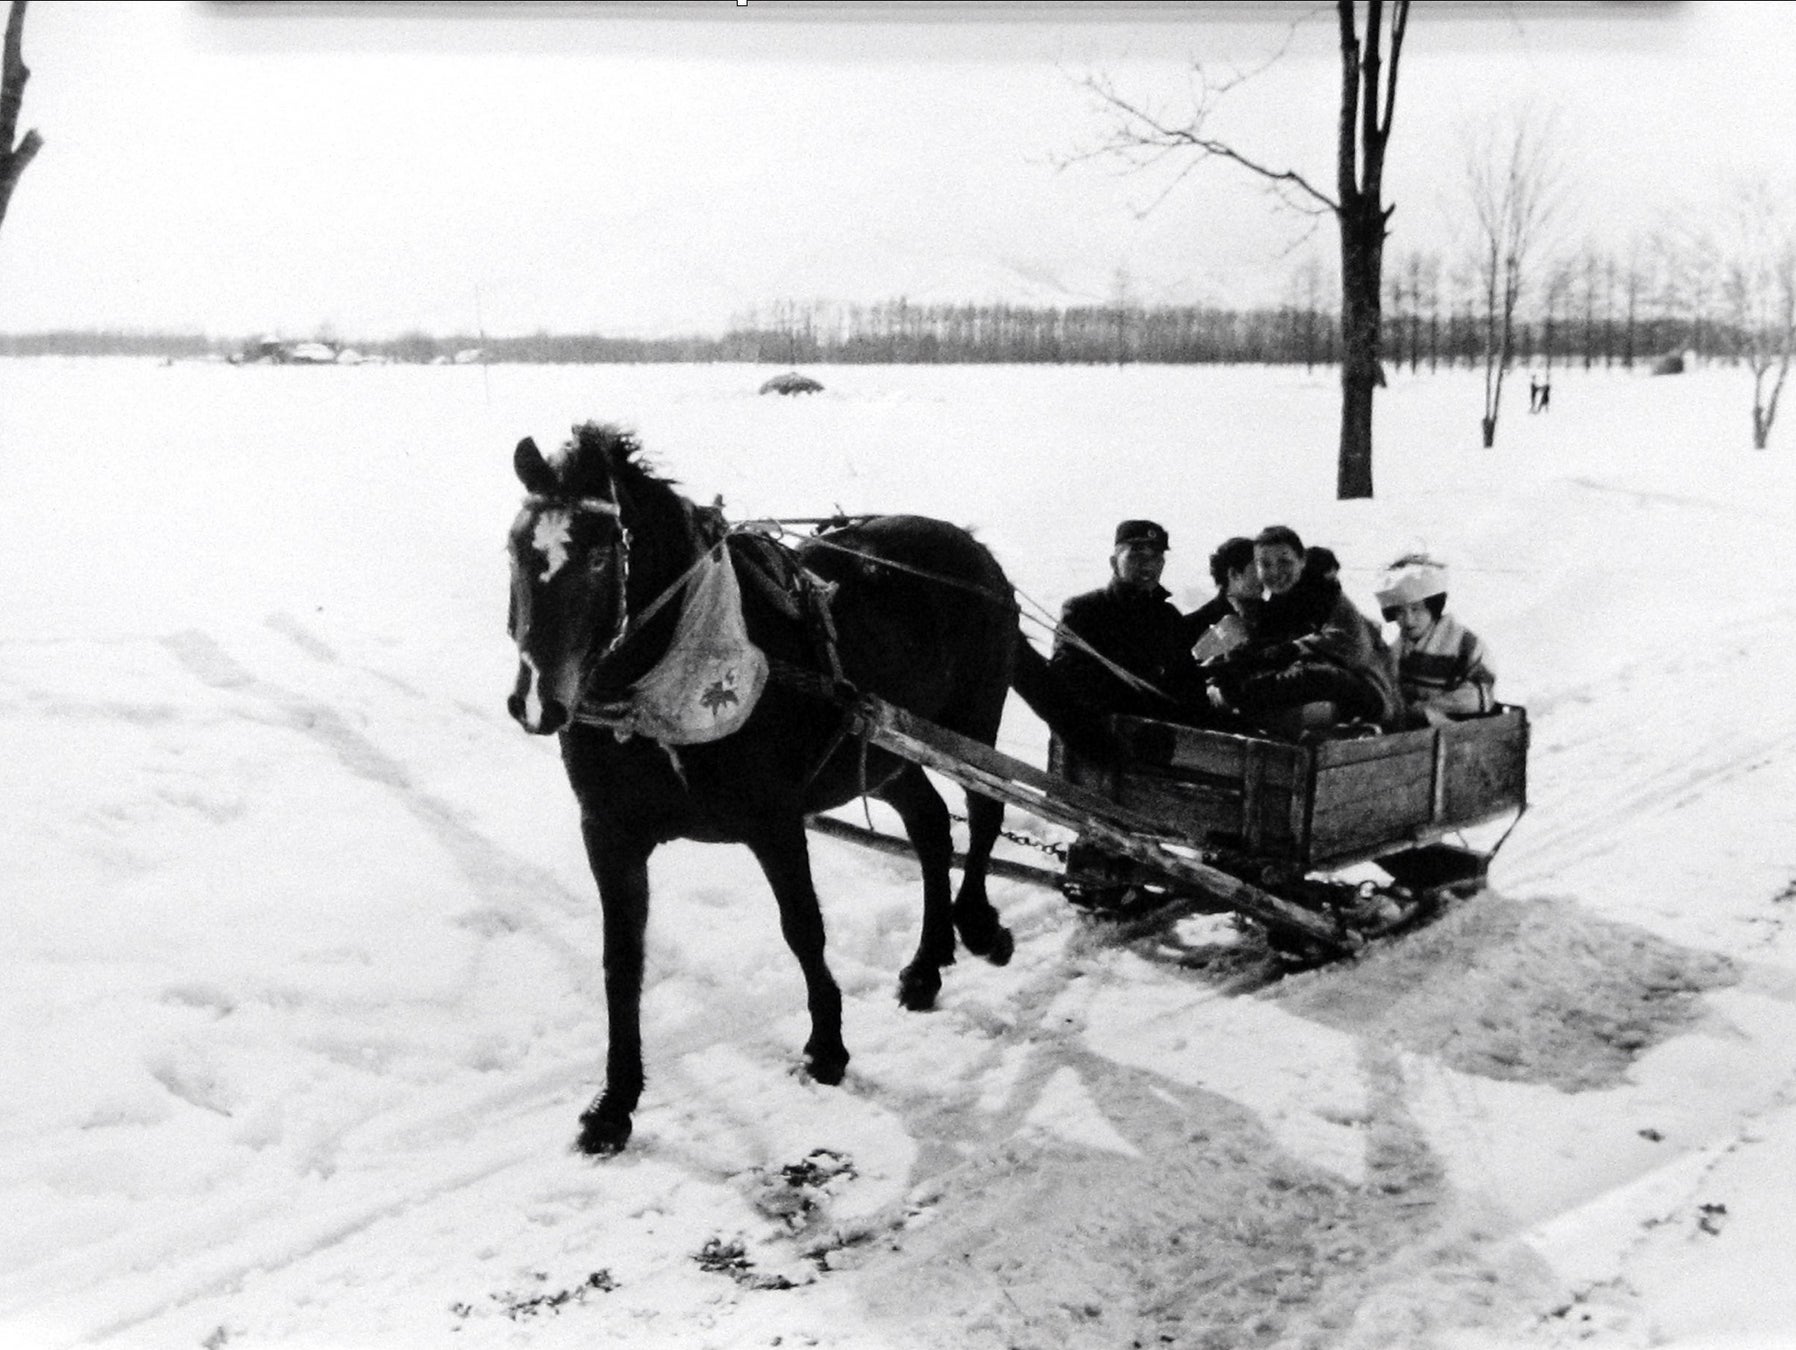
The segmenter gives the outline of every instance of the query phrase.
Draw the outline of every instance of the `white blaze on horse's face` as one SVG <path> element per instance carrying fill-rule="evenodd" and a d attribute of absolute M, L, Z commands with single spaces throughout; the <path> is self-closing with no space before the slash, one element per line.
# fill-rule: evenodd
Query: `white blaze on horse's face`
<path fill-rule="evenodd" d="M 538 580 L 547 584 L 566 564 L 572 535 L 572 513 L 562 508 L 543 511 L 537 518 L 532 533 L 531 544 L 546 560 L 544 569 Z"/>

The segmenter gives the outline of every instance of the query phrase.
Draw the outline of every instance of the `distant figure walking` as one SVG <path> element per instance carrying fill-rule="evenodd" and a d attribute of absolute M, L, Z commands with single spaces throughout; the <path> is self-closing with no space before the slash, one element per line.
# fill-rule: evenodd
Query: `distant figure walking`
<path fill-rule="evenodd" d="M 1544 412 L 1548 410 L 1551 389 L 1550 380 L 1545 380 L 1540 384 L 1537 411 Z"/>
<path fill-rule="evenodd" d="M 1542 392 L 1542 387 L 1537 376 L 1531 374 L 1530 381 L 1530 406 L 1529 411 L 1532 413 L 1540 411 Z"/>

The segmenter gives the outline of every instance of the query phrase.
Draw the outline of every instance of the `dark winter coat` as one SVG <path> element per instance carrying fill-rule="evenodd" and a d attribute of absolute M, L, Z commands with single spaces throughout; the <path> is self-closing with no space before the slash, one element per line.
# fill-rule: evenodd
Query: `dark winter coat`
<path fill-rule="evenodd" d="M 1148 593 L 1113 582 L 1105 587 L 1069 599 L 1064 604 L 1050 664 L 1065 693 L 1094 713 L 1126 712 L 1144 716 L 1166 717 L 1201 700 L 1201 679 L 1190 653 L 1187 621 L 1170 602 L 1167 590 L 1157 586 Z M 1132 687 L 1067 636 L 1069 632 L 1108 659 L 1168 695 L 1170 700 Z"/>
<path fill-rule="evenodd" d="M 1240 672 L 1270 673 L 1303 665 L 1321 665 L 1345 671 L 1364 694 L 1368 714 L 1375 710 L 1374 720 L 1395 725 L 1403 719 L 1404 707 L 1398 684 L 1396 659 L 1377 625 L 1360 613 L 1335 580 L 1306 575 L 1284 595 L 1271 597 L 1259 608 L 1252 642 L 1230 664 Z"/>

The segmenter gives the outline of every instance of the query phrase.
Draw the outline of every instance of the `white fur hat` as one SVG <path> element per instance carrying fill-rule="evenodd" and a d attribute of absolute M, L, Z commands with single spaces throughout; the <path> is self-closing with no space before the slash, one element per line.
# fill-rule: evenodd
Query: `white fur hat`
<path fill-rule="evenodd" d="M 1410 555 L 1393 564 L 1381 581 L 1375 595 L 1381 610 L 1401 606 L 1446 593 L 1448 588 L 1446 565 L 1424 555 Z"/>

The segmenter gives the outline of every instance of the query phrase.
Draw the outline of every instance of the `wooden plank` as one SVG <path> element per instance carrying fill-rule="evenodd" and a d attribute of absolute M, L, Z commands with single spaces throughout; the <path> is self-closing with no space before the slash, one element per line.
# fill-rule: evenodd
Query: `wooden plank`
<path fill-rule="evenodd" d="M 1315 794 L 1315 768 L 1313 758 L 1305 758 L 1304 777 L 1292 789 L 1288 806 L 1288 823 L 1292 838 L 1296 841 L 1296 855 L 1306 866 L 1310 865 L 1313 854 L 1311 831 L 1311 815 Z"/>
<path fill-rule="evenodd" d="M 1433 746 L 1434 728 L 1423 728 L 1417 730 L 1397 732 L 1351 739 L 1317 741 L 1312 747 L 1319 770 L 1419 752 Z"/>
<path fill-rule="evenodd" d="M 1456 829 L 1488 820 L 1525 806 L 1528 729 L 1524 711 L 1511 708 L 1499 716 L 1450 722 L 1435 729 L 1435 751 L 1425 800 L 1420 796 L 1421 778 L 1407 807 L 1394 799 L 1389 815 L 1369 813 L 1356 817 L 1324 811 L 1314 820 L 1310 864 L 1319 867 L 1336 867 L 1381 856 L 1397 846 L 1436 839 Z M 1402 818 L 1406 810 L 1415 816 L 1413 823 Z"/>
<path fill-rule="evenodd" d="M 1433 736 L 1433 750 L 1430 790 L 1430 823 L 1437 824 L 1446 818 L 1447 805 L 1448 751 L 1450 738 L 1436 731 Z"/>
<path fill-rule="evenodd" d="M 871 695 L 863 695 L 856 708 L 868 735 L 880 746 L 977 790 L 992 788 L 988 795 L 1030 809 L 1054 821 L 1070 812 L 1107 816 L 1130 828 L 1152 835 L 1168 833 L 1154 821 L 1134 816 L 1111 800 L 955 732 L 929 722 Z"/>
<path fill-rule="evenodd" d="M 1290 825 L 1292 813 L 1291 793 L 1285 788 L 1261 789 L 1253 811 L 1247 810 L 1246 795 L 1201 778 L 1188 778 L 1157 771 L 1120 771 L 1114 779 L 1110 795 L 1113 800 L 1164 823 L 1170 831 L 1193 842 L 1209 846 L 1224 844 L 1234 848 L 1246 847 L 1271 857 L 1292 860 L 1300 855 L 1300 841 Z"/>
<path fill-rule="evenodd" d="M 1119 716 L 1112 719 L 1117 735 L 1145 763 L 1161 764 L 1189 774 L 1202 774 L 1229 781 L 1241 781 L 1250 756 L 1260 756 L 1264 781 L 1277 786 L 1289 786 L 1299 775 L 1299 765 L 1304 756 L 1303 748 L 1277 741 L 1135 717 Z"/>
<path fill-rule="evenodd" d="M 1119 774 L 1115 799 L 1132 809 L 1165 822 L 1174 833 L 1199 844 L 1218 834 L 1230 836 L 1238 842 L 1247 830 L 1239 794 L 1216 788 L 1199 781 L 1136 773 Z"/>
<path fill-rule="evenodd" d="M 1401 754 L 1341 765 L 1318 766 L 1314 794 L 1316 812 L 1320 813 L 1403 789 L 1420 781 L 1425 790 L 1430 781 L 1434 759 L 1433 738 L 1425 738 L 1420 745 Z"/>
<path fill-rule="evenodd" d="M 1347 744 L 1372 747 L 1384 742 L 1381 756 L 1361 756 L 1349 762 L 1319 763 L 1310 820 L 1309 859 L 1315 866 L 1342 855 L 1368 855 L 1390 844 L 1410 841 L 1434 819 L 1437 738 L 1431 728 L 1417 732 Z"/>
<path fill-rule="evenodd" d="M 1448 743 L 1446 753 L 1443 819 L 1457 823 L 1473 823 L 1525 805 L 1526 728 L 1514 728 L 1509 736 L 1499 739 L 1490 737 Z"/>
<path fill-rule="evenodd" d="M 1239 776 L 1246 742 L 1242 738 L 1206 735 L 1178 724 L 1126 715 L 1111 717 L 1112 730 L 1116 737 L 1129 751 L 1134 762 L 1180 767 L 1230 778 Z"/>
<path fill-rule="evenodd" d="M 1326 803 L 1319 797 L 1312 815 L 1310 837 L 1312 855 L 1321 856 L 1373 849 L 1384 844 L 1411 840 L 1431 824 L 1432 791 L 1429 779 L 1425 776 L 1374 795 Z"/>
<path fill-rule="evenodd" d="M 1249 742 L 1246 751 L 1241 790 L 1239 834 L 1248 848 L 1256 851 L 1264 847 L 1266 831 L 1262 813 L 1265 801 L 1264 786 L 1266 754 L 1262 743 Z"/>

